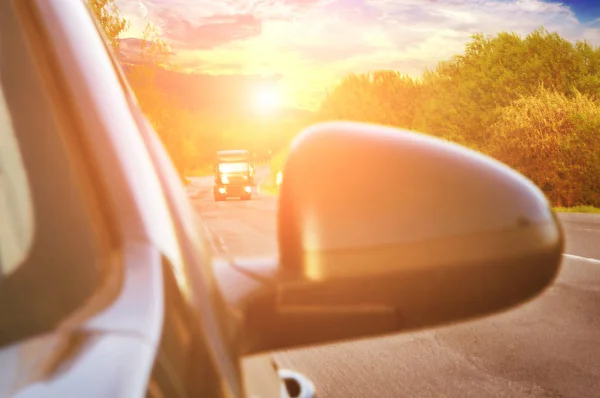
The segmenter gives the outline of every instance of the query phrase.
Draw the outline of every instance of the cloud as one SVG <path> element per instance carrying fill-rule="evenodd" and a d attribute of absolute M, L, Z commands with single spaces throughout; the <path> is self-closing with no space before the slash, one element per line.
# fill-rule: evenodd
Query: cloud
<path fill-rule="evenodd" d="M 143 40 L 138 38 L 120 38 L 119 57 L 122 62 L 130 64 L 143 64 L 151 61 L 144 59 L 142 55 L 142 50 Z M 174 52 L 169 50 L 168 55 L 172 57 L 178 55 Z"/>
<path fill-rule="evenodd" d="M 433 68 L 439 61 L 461 52 L 473 33 L 495 34 L 504 31 L 525 35 L 541 25 L 572 41 L 586 38 L 591 44 L 600 45 L 600 16 L 582 19 L 568 6 L 556 0 L 284 0 L 117 0 L 126 17 L 139 21 L 144 18 L 158 25 L 167 39 L 173 42 L 178 59 L 189 68 L 207 73 L 268 74 L 278 73 L 284 75 L 281 81 L 293 95 L 307 99 L 347 73 L 391 68 L 417 76 L 426 68 Z"/>
<path fill-rule="evenodd" d="M 243 14 L 213 15 L 199 20 L 197 24 L 195 24 L 164 10 L 159 13 L 160 17 L 160 25 L 164 38 L 172 42 L 176 48 L 195 48 L 200 49 L 213 48 L 237 40 L 241 40 L 260 35 L 262 28 L 262 23 L 253 14 Z"/>

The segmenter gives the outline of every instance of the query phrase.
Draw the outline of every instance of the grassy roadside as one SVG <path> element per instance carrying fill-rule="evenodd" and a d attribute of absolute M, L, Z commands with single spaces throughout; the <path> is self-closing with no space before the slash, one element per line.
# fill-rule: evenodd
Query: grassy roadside
<path fill-rule="evenodd" d="M 573 207 L 554 207 L 555 212 L 566 213 L 595 213 L 600 214 L 600 208 L 599 208 L 592 206 L 577 206 Z"/>
<path fill-rule="evenodd" d="M 554 211 L 561 213 L 581 213 L 596 214 L 600 214 L 600 208 L 592 206 L 576 206 L 574 207 L 554 207 Z M 279 190 L 273 178 L 269 177 L 260 185 L 260 193 L 271 195 L 279 195 Z"/>
<path fill-rule="evenodd" d="M 261 193 L 272 195 L 279 195 L 279 189 L 276 183 L 277 174 L 283 169 L 286 159 L 288 154 L 289 148 L 284 148 L 274 156 L 271 160 L 269 164 L 270 171 L 270 175 L 261 183 L 259 188 Z"/>
<path fill-rule="evenodd" d="M 181 176 L 182 182 L 184 186 L 190 185 L 191 181 L 188 177 L 202 177 L 211 176 L 213 172 L 211 168 L 200 168 L 202 169 L 197 169 L 189 171 L 185 176 Z"/>
<path fill-rule="evenodd" d="M 569 208 L 565 207 L 554 207 L 554 211 L 561 213 L 581 213 L 596 214 L 600 214 L 600 208 L 592 206 L 578 206 Z M 276 186 L 275 181 L 271 178 L 267 178 L 260 186 L 260 192 L 264 194 L 274 195 L 278 195 L 279 191 L 278 187 Z"/>
<path fill-rule="evenodd" d="M 212 176 L 214 172 L 212 165 L 208 165 L 192 170 L 185 174 L 190 177 L 199 177 Z"/>
<path fill-rule="evenodd" d="M 271 175 L 261 183 L 260 188 L 261 193 L 272 195 L 278 195 L 279 189 L 275 182 L 275 176 L 277 172 L 283 169 L 289 150 L 289 148 L 285 148 L 274 156 L 270 163 Z M 572 207 L 553 207 L 554 211 L 560 213 L 577 213 L 600 214 L 600 208 L 592 206 L 576 206 Z"/>

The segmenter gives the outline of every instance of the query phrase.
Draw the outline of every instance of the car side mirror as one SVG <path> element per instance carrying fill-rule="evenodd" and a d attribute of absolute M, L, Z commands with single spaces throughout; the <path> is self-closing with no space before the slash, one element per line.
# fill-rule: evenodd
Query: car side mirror
<path fill-rule="evenodd" d="M 491 314 L 520 304 L 536 296 L 552 283 L 559 269 L 564 243 L 563 233 L 556 217 L 542 192 L 530 181 L 509 167 L 477 152 L 443 140 L 405 130 L 360 123 L 330 122 L 313 126 L 302 132 L 291 145 L 280 188 L 278 218 L 279 262 L 270 266 L 236 265 L 262 282 L 243 302 L 244 353 L 249 353 L 431 327 Z"/>

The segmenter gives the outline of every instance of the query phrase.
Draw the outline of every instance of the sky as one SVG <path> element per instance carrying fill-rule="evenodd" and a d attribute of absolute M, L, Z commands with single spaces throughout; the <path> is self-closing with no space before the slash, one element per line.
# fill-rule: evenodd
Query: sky
<path fill-rule="evenodd" d="M 175 63 L 184 71 L 206 74 L 275 76 L 285 105 L 314 109 L 322 99 L 326 89 L 349 72 L 359 73 L 379 69 L 392 69 L 417 77 L 427 68 L 433 68 L 440 61 L 462 52 L 471 35 L 479 32 L 493 35 L 505 30 L 525 35 L 541 25 L 572 41 L 586 39 L 592 44 L 600 45 L 600 0 L 445 0 L 115 0 L 123 16 L 130 20 L 131 27 L 122 37 L 140 37 L 147 22 L 152 22 L 173 46 Z"/>

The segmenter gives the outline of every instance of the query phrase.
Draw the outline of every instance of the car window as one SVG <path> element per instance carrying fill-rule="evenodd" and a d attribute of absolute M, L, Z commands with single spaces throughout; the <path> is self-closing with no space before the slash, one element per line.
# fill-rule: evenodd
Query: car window
<path fill-rule="evenodd" d="M 76 137 L 78 125 L 73 122 L 71 102 L 58 74 L 45 73 L 55 65 L 50 50 L 43 35 L 30 34 L 23 29 L 24 22 L 37 26 L 28 9 L 17 9 L 19 2 L 0 2 L 0 235 L 1 274 L 0 281 L 0 347 L 51 331 L 84 304 L 97 289 L 104 275 L 103 250 L 100 234 L 104 225 L 98 222 L 92 207 L 94 202 L 83 184 L 89 177 L 88 170 L 76 155 L 81 153 L 82 147 Z"/>
<path fill-rule="evenodd" d="M 0 220 L 0 277 L 9 274 L 19 266 L 27 255 L 33 240 L 34 223 L 33 218 L 33 209 L 27 177 L 20 151 L 16 138 L 11 117 L 7 105 L 3 89 L 2 81 L 0 80 Z M 0 47 L 2 42 L 0 37 Z"/>

